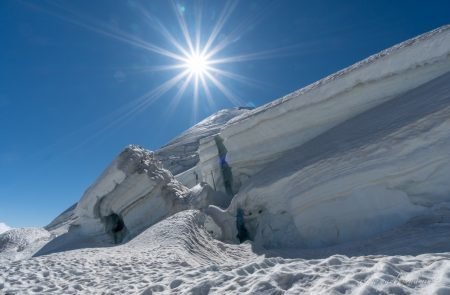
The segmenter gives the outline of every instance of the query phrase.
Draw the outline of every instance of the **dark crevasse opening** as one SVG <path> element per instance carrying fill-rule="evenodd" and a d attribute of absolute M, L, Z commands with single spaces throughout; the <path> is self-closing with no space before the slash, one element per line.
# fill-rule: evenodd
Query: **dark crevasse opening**
<path fill-rule="evenodd" d="M 117 213 L 113 213 L 105 217 L 103 217 L 103 221 L 105 225 L 105 231 L 112 237 L 115 244 L 121 243 L 128 232 L 124 222 L 120 215 L 116 214 Z"/>
<path fill-rule="evenodd" d="M 238 232 L 237 237 L 241 243 L 247 240 L 251 240 L 250 239 L 248 231 L 245 226 L 244 213 L 244 211 L 243 210 L 239 208 L 237 211 L 236 218 L 236 224 L 237 230 Z"/>
<path fill-rule="evenodd" d="M 226 191 L 228 195 L 233 195 L 233 177 L 231 168 L 227 162 L 226 157 L 228 151 L 223 143 L 223 139 L 218 135 L 216 135 L 214 139 L 215 139 L 216 146 L 217 146 L 221 169 L 224 185 Z"/>

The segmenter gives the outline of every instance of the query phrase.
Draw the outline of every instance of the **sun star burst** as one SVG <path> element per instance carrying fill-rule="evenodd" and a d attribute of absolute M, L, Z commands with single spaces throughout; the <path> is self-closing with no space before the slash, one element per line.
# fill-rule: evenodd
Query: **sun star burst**
<path fill-rule="evenodd" d="M 195 53 L 188 56 L 188 57 L 186 61 L 185 66 L 189 71 L 192 74 L 200 76 L 205 74 L 208 70 L 208 58 L 204 55 L 203 55 Z"/>

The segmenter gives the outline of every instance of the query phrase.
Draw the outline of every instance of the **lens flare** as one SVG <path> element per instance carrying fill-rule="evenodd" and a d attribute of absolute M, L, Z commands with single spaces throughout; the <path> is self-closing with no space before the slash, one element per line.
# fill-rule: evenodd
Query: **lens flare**
<path fill-rule="evenodd" d="M 208 60 L 205 55 L 196 54 L 192 54 L 187 58 L 185 66 L 189 71 L 195 75 L 200 76 L 202 76 L 209 70 L 208 65 Z"/>
<path fill-rule="evenodd" d="M 103 126 L 98 132 L 94 133 L 83 142 L 77 148 L 117 127 L 149 108 L 153 103 L 166 95 L 172 90 L 177 89 L 176 94 L 170 96 L 168 107 L 169 116 L 174 112 L 178 104 L 188 90 L 193 90 L 192 100 L 193 122 L 196 122 L 197 109 L 202 97 L 212 111 L 216 109 L 217 94 L 221 94 L 232 104 L 236 106 L 246 105 L 230 88 L 228 83 L 223 83 L 222 79 L 229 79 L 258 88 L 267 88 L 268 84 L 220 68 L 225 64 L 240 63 L 252 60 L 265 60 L 269 58 L 279 58 L 295 52 L 302 46 L 293 46 L 256 52 L 244 53 L 232 56 L 223 51 L 238 40 L 259 22 L 265 11 L 260 11 L 240 20 L 240 23 L 230 24 L 234 29 L 225 34 L 224 28 L 238 5 L 238 0 L 226 0 L 216 19 L 216 23 L 212 25 L 202 25 L 202 8 L 199 4 L 180 6 L 175 0 L 167 1 L 172 8 L 178 27 L 178 31 L 172 26 L 170 30 L 159 18 L 148 10 L 143 3 L 137 2 L 133 4 L 140 17 L 140 21 L 154 31 L 158 33 L 168 42 L 169 46 L 165 48 L 159 44 L 152 43 L 150 39 L 125 30 L 119 26 L 104 22 L 74 10 L 58 1 L 50 1 L 45 9 L 37 3 L 27 2 L 27 7 L 47 13 L 57 18 L 90 31 L 144 50 L 152 56 L 160 56 L 172 62 L 164 65 L 138 66 L 133 65 L 129 70 L 123 69 L 124 72 L 131 71 L 135 73 L 170 71 L 175 72 L 167 80 L 140 96 L 129 100 L 119 108 L 99 119 L 95 123 Z M 189 20 L 195 20 L 188 23 L 187 15 Z"/>

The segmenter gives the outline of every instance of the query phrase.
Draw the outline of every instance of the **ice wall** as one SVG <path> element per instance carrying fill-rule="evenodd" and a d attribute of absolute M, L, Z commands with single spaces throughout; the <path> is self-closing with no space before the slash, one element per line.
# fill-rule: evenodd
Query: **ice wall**
<path fill-rule="evenodd" d="M 243 211 L 243 226 L 253 241 L 267 248 L 292 247 L 316 247 L 332 245 L 368 237 L 399 225 L 441 203 L 450 202 L 450 72 L 388 101 L 336 126 L 310 141 L 283 154 L 281 158 L 267 165 L 244 185 L 234 199 L 227 211 L 210 208 L 211 214 L 217 222 L 223 226 L 224 239 L 237 241 L 239 210 Z"/>
<path fill-rule="evenodd" d="M 281 156 L 284 152 L 301 145 L 343 122 L 363 112 L 390 100 L 395 97 L 450 71 L 450 26 L 446 26 L 402 43 L 379 53 L 287 96 L 237 117 L 228 122 L 219 134 L 227 151 L 227 162 L 231 167 L 235 192 L 253 175 L 259 171 L 269 162 Z M 197 169 L 208 183 L 213 186 L 213 174 L 215 183 L 224 184 L 220 178 L 219 155 L 213 138 L 205 138 L 200 145 L 200 161 L 197 165 Z M 225 190 L 222 186 L 218 190 Z"/>
<path fill-rule="evenodd" d="M 201 182 L 189 189 L 176 180 L 168 170 L 162 168 L 161 163 L 155 158 L 154 153 L 137 146 L 129 146 L 116 158 L 97 180 L 85 193 L 78 203 L 75 210 L 75 221 L 72 221 L 68 236 L 81 235 L 86 240 L 88 236 L 95 237 L 95 244 L 100 241 L 118 243 L 128 240 L 154 224 L 182 210 L 193 209 L 203 210 L 212 204 L 224 208 L 228 207 L 232 198 L 226 194 L 214 191 L 207 183 Z M 63 248 L 67 245 L 57 245 L 57 248 Z"/>
<path fill-rule="evenodd" d="M 199 160 L 199 150 L 200 141 L 204 138 L 212 136 L 220 132 L 221 127 L 230 120 L 235 117 L 246 113 L 249 109 L 238 108 L 233 109 L 227 109 L 221 110 L 206 118 L 169 142 L 169 143 L 155 152 L 155 158 L 161 162 L 164 168 L 170 171 L 181 182 L 188 187 L 192 187 L 202 181 L 201 172 L 195 167 Z"/>

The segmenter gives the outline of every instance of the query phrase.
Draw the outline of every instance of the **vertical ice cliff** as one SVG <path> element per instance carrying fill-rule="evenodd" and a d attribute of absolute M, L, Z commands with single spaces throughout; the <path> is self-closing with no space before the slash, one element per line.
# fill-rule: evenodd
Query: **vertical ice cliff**
<path fill-rule="evenodd" d="M 201 139 L 213 136 L 219 133 L 221 128 L 230 120 L 235 117 L 244 114 L 250 110 L 247 108 L 237 108 L 233 109 L 227 109 L 221 110 L 214 114 L 206 118 L 197 124 L 190 128 L 161 148 L 155 152 L 155 156 L 162 164 L 164 168 L 168 170 L 181 182 L 186 186 L 191 187 L 202 181 L 201 173 L 195 167 L 199 161 L 199 147 Z"/>
<path fill-rule="evenodd" d="M 242 188 L 229 209 L 229 215 L 234 216 L 238 210 L 244 210 L 247 228 L 254 240 L 267 247 L 294 246 L 314 247 L 340 243 L 370 236 L 400 224 L 440 203 L 450 202 L 450 135 L 450 73 L 441 77 L 378 107 L 364 113 L 332 129 L 328 132 L 301 146 L 286 153 L 278 160 L 270 164 L 252 178 L 251 182 Z"/>
<path fill-rule="evenodd" d="M 231 120 L 222 128 L 220 135 L 227 150 L 227 161 L 233 172 L 233 181 L 235 191 L 253 175 L 259 171 L 268 163 L 280 157 L 284 152 L 301 145 L 353 117 L 392 99 L 399 95 L 441 76 L 450 70 L 450 26 L 445 26 L 392 47 L 306 87 L 268 104 L 247 112 Z M 216 153 L 212 147 L 214 138 L 206 138 L 199 144 L 200 160 L 196 169 L 206 177 L 205 181 L 212 185 L 211 171 L 217 173 Z"/>

